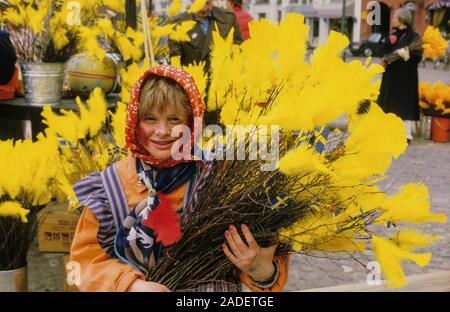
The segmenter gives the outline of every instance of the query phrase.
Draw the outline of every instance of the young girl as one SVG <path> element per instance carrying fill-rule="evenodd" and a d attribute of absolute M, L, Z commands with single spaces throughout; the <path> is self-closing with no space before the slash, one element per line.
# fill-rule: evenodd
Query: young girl
<path fill-rule="evenodd" d="M 76 183 L 74 189 L 81 204 L 86 207 L 82 213 L 71 249 L 71 260 L 79 263 L 81 271 L 81 282 L 78 288 L 82 291 L 169 291 L 167 287 L 154 281 L 144 281 L 144 268 L 152 265 L 160 258 L 163 246 L 156 241 L 151 229 L 145 225 L 149 215 L 164 201 L 170 201 L 175 210 L 182 215 L 189 197 L 195 191 L 193 186 L 202 169 L 202 161 L 191 158 L 176 160 L 172 158 L 171 147 L 180 137 L 171 137 L 172 128 L 178 125 L 190 126 L 193 140 L 193 118 L 202 118 L 205 108 L 200 94 L 191 76 L 182 70 L 170 66 L 160 65 L 147 70 L 134 85 L 126 119 L 126 146 L 131 152 L 130 156 L 112 165 L 100 173 L 94 173 Z M 211 282 L 195 289 L 195 291 L 240 291 L 242 281 L 253 291 L 281 291 L 287 280 L 289 257 L 285 254 L 274 256 L 276 246 L 260 248 L 246 225 L 240 226 L 245 237 L 241 237 L 233 224 L 229 228 L 224 234 L 223 252 L 240 271 L 239 281 L 232 276 L 225 277 L 224 281 Z"/>

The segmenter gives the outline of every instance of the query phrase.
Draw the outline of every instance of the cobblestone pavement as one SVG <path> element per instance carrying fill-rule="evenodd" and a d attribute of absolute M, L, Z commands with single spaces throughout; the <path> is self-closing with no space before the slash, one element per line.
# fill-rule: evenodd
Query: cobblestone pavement
<path fill-rule="evenodd" d="M 43 253 L 39 251 L 37 240 L 35 240 L 32 245 L 28 253 L 28 281 L 29 291 L 49 292 L 60 291 L 64 291 L 65 276 L 63 258 L 67 254 L 63 253 Z"/>
<path fill-rule="evenodd" d="M 444 70 L 441 66 L 437 69 L 433 69 L 433 65 L 430 61 L 425 64 L 421 63 L 418 69 L 419 71 L 419 81 L 423 82 L 427 81 L 433 83 L 439 81 L 444 82 L 442 83 L 450 84 L 450 70 Z M 358 60 L 364 62 L 366 58 L 360 57 L 351 57 L 347 59 L 347 61 Z M 378 58 L 373 58 L 372 63 L 379 63 L 380 59 Z"/>
<path fill-rule="evenodd" d="M 431 208 L 434 213 L 444 213 L 450 216 L 450 143 L 438 143 L 417 139 L 409 146 L 406 153 L 392 163 L 389 173 L 390 178 L 383 182 L 383 187 L 389 188 L 389 193 L 398 190 L 401 185 L 410 182 L 423 181 L 429 187 L 431 196 Z M 309 256 L 297 255 L 293 256 L 286 291 L 291 291 L 367 281 L 365 280 L 368 273 L 365 265 L 374 258 L 368 252 L 359 256 L 358 262 L 345 255 L 340 255 L 338 260 Z M 34 242 L 29 253 L 29 291 L 63 291 L 64 279 L 62 253 L 39 253 L 36 241 Z M 417 228 L 425 232 L 432 232 L 442 236 L 442 240 L 432 247 L 433 258 L 428 266 L 422 269 L 413 264 L 405 264 L 405 271 L 407 275 L 429 272 L 437 270 L 450 270 L 450 224 L 439 224 L 434 224 L 418 226 Z M 430 63 L 424 68 L 419 68 L 419 80 L 434 82 L 438 80 L 450 84 L 450 71 L 434 70 Z M 373 62 L 379 62 L 375 58 Z"/>
<path fill-rule="evenodd" d="M 428 66 L 424 68 L 422 67 L 419 68 L 419 80 L 422 81 L 428 81 L 432 83 L 438 81 L 440 81 L 447 84 L 450 84 L 450 70 L 445 71 L 441 69 L 435 70 L 432 69 L 431 66 L 427 65 Z"/>

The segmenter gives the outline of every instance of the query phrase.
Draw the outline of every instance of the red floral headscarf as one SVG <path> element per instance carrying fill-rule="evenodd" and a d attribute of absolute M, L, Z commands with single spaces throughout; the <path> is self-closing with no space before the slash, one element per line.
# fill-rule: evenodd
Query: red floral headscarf
<path fill-rule="evenodd" d="M 126 119 L 126 123 L 125 138 L 126 142 L 125 147 L 131 151 L 132 155 L 143 160 L 150 165 L 157 165 L 163 168 L 171 167 L 179 163 L 185 162 L 194 161 L 194 156 L 189 159 L 175 160 L 171 158 L 163 161 L 155 159 L 139 142 L 139 109 L 141 89 L 145 80 L 151 75 L 169 78 L 175 81 L 185 90 L 189 97 L 194 118 L 200 118 L 200 122 L 197 126 L 201 127 L 205 108 L 201 95 L 191 75 L 185 71 L 175 67 L 167 65 L 159 65 L 149 69 L 143 73 L 133 86 L 131 93 L 131 98 L 128 105 Z M 192 124 L 191 129 L 191 143 L 194 144 L 194 133 L 202 133 L 194 131 Z M 194 129 L 200 131 L 202 129 Z"/>

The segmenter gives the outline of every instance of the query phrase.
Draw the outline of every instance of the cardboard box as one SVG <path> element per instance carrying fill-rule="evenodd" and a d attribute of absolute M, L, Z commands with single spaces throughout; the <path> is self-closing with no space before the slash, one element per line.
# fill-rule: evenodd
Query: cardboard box
<path fill-rule="evenodd" d="M 65 205 L 57 204 L 53 204 L 45 209 L 43 218 L 45 218 L 39 227 L 39 250 L 42 252 L 69 252 L 74 236 L 79 217 L 78 213 L 71 213 L 66 210 Z"/>

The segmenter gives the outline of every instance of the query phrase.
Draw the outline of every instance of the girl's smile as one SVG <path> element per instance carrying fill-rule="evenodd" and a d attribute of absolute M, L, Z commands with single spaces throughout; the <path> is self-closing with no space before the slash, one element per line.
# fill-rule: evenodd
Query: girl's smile
<path fill-rule="evenodd" d="M 183 124 L 188 126 L 188 117 L 179 112 L 175 112 L 173 105 L 167 105 L 164 111 L 160 112 L 155 108 L 150 111 L 139 123 L 140 142 L 153 157 L 159 160 L 168 160 L 171 156 L 171 148 L 176 141 L 180 139 L 180 134 L 172 138 L 172 130 L 175 126 Z"/>

